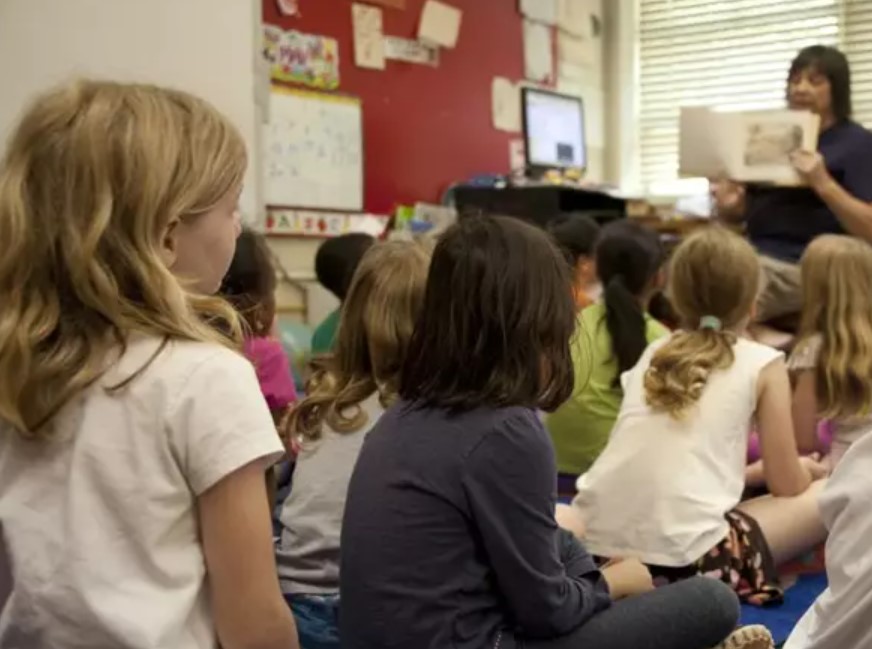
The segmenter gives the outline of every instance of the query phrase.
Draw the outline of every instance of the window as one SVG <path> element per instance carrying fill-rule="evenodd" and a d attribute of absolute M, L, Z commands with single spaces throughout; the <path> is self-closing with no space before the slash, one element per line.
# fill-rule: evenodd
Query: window
<path fill-rule="evenodd" d="M 852 66 L 854 109 L 855 119 L 872 127 L 872 0 L 639 0 L 639 133 L 640 179 L 644 189 L 653 194 L 678 194 L 704 190 L 706 181 L 677 179 L 679 106 L 716 106 L 734 109 L 762 109 L 783 107 L 789 64 L 800 48 L 813 44 L 837 45 L 846 53 Z"/>

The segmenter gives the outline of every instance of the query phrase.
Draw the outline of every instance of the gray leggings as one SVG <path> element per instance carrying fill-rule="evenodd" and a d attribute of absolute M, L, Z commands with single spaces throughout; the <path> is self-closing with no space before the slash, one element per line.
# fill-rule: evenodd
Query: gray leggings
<path fill-rule="evenodd" d="M 720 643 L 734 630 L 738 620 L 739 608 L 737 597 L 731 589 L 720 581 L 703 577 L 694 578 L 663 587 L 648 593 L 616 602 L 609 609 L 596 615 L 572 633 L 561 637 L 547 640 L 524 640 L 521 646 L 525 649 L 707 649 Z"/>

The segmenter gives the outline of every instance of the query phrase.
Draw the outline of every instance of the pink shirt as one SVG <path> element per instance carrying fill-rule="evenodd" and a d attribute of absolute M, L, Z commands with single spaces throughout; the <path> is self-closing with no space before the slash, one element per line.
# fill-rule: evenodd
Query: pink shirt
<path fill-rule="evenodd" d="M 271 411 L 279 411 L 296 401 L 297 397 L 295 384 L 288 360 L 283 347 L 279 341 L 273 338 L 261 337 L 247 338 L 244 343 L 244 352 L 254 365 L 261 390 Z"/>

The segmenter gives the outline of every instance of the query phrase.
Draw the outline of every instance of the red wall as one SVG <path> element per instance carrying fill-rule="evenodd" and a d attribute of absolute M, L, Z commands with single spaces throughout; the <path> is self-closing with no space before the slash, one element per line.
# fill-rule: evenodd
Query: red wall
<path fill-rule="evenodd" d="M 439 68 L 389 61 L 385 71 L 365 70 L 354 66 L 351 18 L 351 0 L 299 0 L 301 17 L 279 16 L 275 0 L 263 0 L 264 21 L 288 29 L 338 38 L 340 53 L 340 92 L 360 97 L 363 103 L 365 166 L 364 210 L 385 214 L 397 204 L 408 204 L 420 200 L 436 202 L 448 184 L 481 173 L 507 173 L 509 169 L 509 141 L 516 136 L 493 129 L 491 118 L 491 83 L 493 76 L 505 76 L 517 81 L 523 77 L 522 21 L 516 0 L 447 0 L 464 11 L 458 46 L 452 50 L 442 50 Z M 424 0 L 406 0 L 406 10 L 384 8 L 384 34 L 414 38 Z"/>

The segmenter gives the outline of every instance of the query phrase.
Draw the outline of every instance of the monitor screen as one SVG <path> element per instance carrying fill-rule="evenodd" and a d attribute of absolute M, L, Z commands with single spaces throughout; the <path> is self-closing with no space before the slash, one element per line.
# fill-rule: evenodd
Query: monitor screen
<path fill-rule="evenodd" d="M 527 164 L 534 167 L 582 169 L 586 167 L 586 158 L 583 104 L 580 98 L 525 87 L 523 94 L 523 114 Z"/>

